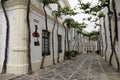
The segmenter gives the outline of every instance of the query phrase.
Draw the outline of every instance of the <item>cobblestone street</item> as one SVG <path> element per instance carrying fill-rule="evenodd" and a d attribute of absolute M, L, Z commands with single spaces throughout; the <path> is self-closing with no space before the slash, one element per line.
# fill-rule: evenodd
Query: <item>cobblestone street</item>
<path fill-rule="evenodd" d="M 68 60 L 60 63 L 53 66 L 50 66 L 46 68 L 43 70 L 39 70 L 35 72 L 33 73 L 35 74 L 28 76 L 30 75 L 24 75 L 20 77 L 16 78 L 11 78 L 11 80 L 120 80 L 120 73 L 114 68 L 110 66 L 108 66 L 108 65 L 100 56 L 95 54 L 90 53 L 88 54 L 78 56 L 74 59 L 72 60 Z M 1 75 L 0 80 L 5 80 L 5 77 L 2 77 Z"/>

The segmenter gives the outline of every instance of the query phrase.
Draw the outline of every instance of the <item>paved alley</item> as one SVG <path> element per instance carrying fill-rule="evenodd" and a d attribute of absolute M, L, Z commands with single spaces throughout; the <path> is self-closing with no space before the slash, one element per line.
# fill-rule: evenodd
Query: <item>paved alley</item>
<path fill-rule="evenodd" d="M 68 60 L 60 63 L 53 66 L 50 66 L 46 68 L 43 70 L 36 71 L 33 75 L 29 76 L 30 75 L 25 75 L 13 78 L 10 80 L 120 80 L 120 73 L 117 72 L 115 68 L 108 66 L 108 65 L 100 56 L 95 54 L 89 53 L 90 54 L 81 55 L 76 57 L 76 58 L 72 60 Z M 1 78 L 0 80 L 6 80 Z"/>

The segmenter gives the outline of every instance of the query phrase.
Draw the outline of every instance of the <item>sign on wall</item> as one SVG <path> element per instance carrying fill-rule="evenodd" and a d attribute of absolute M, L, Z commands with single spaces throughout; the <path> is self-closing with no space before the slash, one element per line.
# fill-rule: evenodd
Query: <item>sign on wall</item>
<path fill-rule="evenodd" d="M 34 38 L 34 46 L 39 46 L 40 45 L 39 40 L 40 34 L 38 32 L 38 27 L 39 26 L 35 25 L 35 30 L 32 34 L 32 35 Z"/>

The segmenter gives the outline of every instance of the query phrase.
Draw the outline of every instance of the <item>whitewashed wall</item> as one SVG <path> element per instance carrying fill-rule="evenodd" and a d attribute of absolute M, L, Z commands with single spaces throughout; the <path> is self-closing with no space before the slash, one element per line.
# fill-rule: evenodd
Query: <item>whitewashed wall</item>
<path fill-rule="evenodd" d="M 110 42 L 111 44 L 110 40 L 110 36 L 109 25 L 108 14 L 108 10 L 106 10 L 105 15 L 106 15 L 105 18 L 105 23 L 107 35 L 107 39 L 108 45 L 108 49 L 111 49 L 111 45 Z"/>
<path fill-rule="evenodd" d="M 9 18 L 10 24 L 10 41 L 9 46 L 10 44 L 8 55 L 8 73 L 22 74 L 27 72 L 27 38 L 27 30 L 26 13 L 26 4 L 25 4 L 27 0 L 10 0 L 11 2 L 6 5 L 10 4 L 9 5 L 9 8 L 6 7 L 8 11 L 7 12 Z M 36 0 L 32 0 L 32 2 L 30 14 L 30 18 L 31 36 L 31 58 L 33 70 L 38 69 L 39 69 L 42 56 L 42 30 L 45 30 L 45 25 L 44 14 L 42 8 L 42 4 L 40 3 Z M 0 71 L 1 73 L 2 64 L 4 59 L 5 41 L 6 28 L 5 19 L 2 11 L 0 7 Z M 53 24 L 52 17 L 53 17 L 51 13 L 52 13 L 51 6 L 52 6 L 53 10 L 56 10 L 57 8 L 57 6 L 53 5 L 50 5 L 49 7 L 46 7 L 46 9 L 48 13 L 49 17 L 48 22 L 48 30 L 50 33 L 50 55 L 46 57 L 47 61 L 46 60 L 45 65 L 50 64 L 52 64 L 52 32 Z M 34 46 L 34 39 L 32 35 L 32 31 L 33 33 L 35 29 L 35 25 L 37 25 L 40 36 L 39 38 L 40 44 L 39 46 Z M 62 37 L 62 53 L 60 54 L 61 60 L 63 60 L 64 48 L 64 38 L 65 40 L 64 31 L 65 31 L 63 26 L 62 25 L 61 26 L 62 22 L 59 27 L 59 31 L 58 32 Z M 57 58 L 58 51 L 57 50 L 58 45 L 57 38 L 57 25 L 55 28 L 55 38 L 54 36 L 55 45 L 54 43 L 55 49 L 55 57 Z M 63 6 L 67 4 L 62 3 L 62 0 L 61 1 L 61 2 Z M 35 20 L 39 21 L 37 22 L 33 21 Z M 51 63 L 49 62 L 50 60 L 51 62 Z M 48 64 L 47 62 L 48 60 Z M 14 4 L 15 3 L 17 4 Z M 40 10 L 37 10 L 38 9 Z"/>
<path fill-rule="evenodd" d="M 120 0 L 115 0 L 116 8 L 117 15 L 118 23 L 118 38 L 117 47 L 118 45 L 117 50 L 120 55 L 120 7 L 119 3 L 120 5 Z"/>
<path fill-rule="evenodd" d="M 4 10 L 0 9 L 0 65 L 2 65 L 4 60 L 4 55 L 5 57 L 4 53 L 5 55 L 5 49 L 6 35 L 6 20 L 4 16 L 3 11 Z M 15 10 L 11 10 L 9 7 L 7 10 L 8 17 L 10 22 L 9 21 L 10 25 L 10 26 L 9 30 L 10 28 L 9 32 L 10 30 L 9 37 L 9 43 L 8 56 L 8 64 L 12 64 L 11 55 L 12 57 L 11 52 L 12 46 L 12 42 L 13 34 L 12 36 L 13 32 L 13 26 L 14 24 L 12 22 L 14 18 L 13 11 Z M 1 68 L 3 67 L 0 67 L 0 69 Z M 0 70 L 1 72 L 1 69 Z"/>
<path fill-rule="evenodd" d="M 39 39 L 40 41 L 40 46 L 34 46 L 34 38 L 31 34 L 31 50 L 32 48 L 31 52 L 32 56 L 31 54 L 32 58 L 32 62 L 39 61 L 41 59 L 42 51 L 42 30 L 45 30 L 46 29 L 45 24 L 44 17 L 33 11 L 32 10 L 31 17 L 31 32 L 34 32 L 35 28 L 34 27 L 36 24 L 38 26 L 38 30 L 40 35 Z M 49 20 L 48 21 L 48 30 L 50 33 L 50 52 L 52 56 L 52 34 L 53 22 Z M 59 27 L 58 35 L 59 33 L 62 37 L 62 48 L 64 52 L 64 27 L 60 26 Z M 57 45 L 58 47 L 57 42 L 57 25 L 55 28 L 54 34 L 56 35 L 54 35 L 55 49 L 55 53 L 57 56 Z M 35 19 L 39 21 L 39 23 L 34 22 L 34 18 Z"/>

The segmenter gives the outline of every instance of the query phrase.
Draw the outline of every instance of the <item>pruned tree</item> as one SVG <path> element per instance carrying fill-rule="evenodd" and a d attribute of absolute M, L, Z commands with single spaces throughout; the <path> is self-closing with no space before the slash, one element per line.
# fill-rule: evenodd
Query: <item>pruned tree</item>
<path fill-rule="evenodd" d="M 64 16 L 71 15 L 69 16 L 75 15 L 78 13 L 76 12 L 72 9 L 71 9 L 67 6 L 66 6 L 64 7 L 59 8 L 58 12 L 56 12 L 60 15 L 57 17 L 60 17 L 64 15 Z M 67 31 L 68 33 L 68 27 L 65 26 L 65 22 L 63 22 L 63 24 L 65 31 L 65 45 L 64 56 L 64 60 L 65 60 L 66 46 L 66 40 L 68 43 Z M 58 55 L 57 61 L 59 62 L 59 52 Z M 57 29 L 57 35 L 58 33 L 58 27 Z M 57 21 L 58 23 L 58 20 Z M 59 27 L 59 24 L 58 25 Z M 69 44 L 68 45 L 69 47 Z M 69 49 L 69 48 L 68 47 L 68 49 Z"/>
<path fill-rule="evenodd" d="M 58 39 L 58 33 L 59 23 L 58 19 L 61 15 L 60 9 L 61 7 L 59 3 L 57 4 L 58 6 L 58 10 L 56 10 L 52 11 L 52 13 L 54 17 L 54 25 L 52 31 L 52 42 L 53 48 L 52 46 L 53 52 L 53 64 L 55 64 L 54 53 L 54 31 L 56 23 L 57 23 L 57 41 Z M 58 52 L 57 59 L 58 64 L 59 62 L 59 58 L 60 54 Z"/>
<path fill-rule="evenodd" d="M 68 31 L 70 28 L 71 27 L 72 27 L 73 22 L 74 24 L 74 20 L 72 18 L 68 18 L 66 19 L 65 19 L 64 23 L 66 23 L 67 27 L 67 45 L 68 51 L 70 51 L 69 38 L 68 33 L 69 35 Z"/>
<path fill-rule="evenodd" d="M 76 31 L 78 39 L 77 42 L 77 50 L 79 53 L 80 46 L 83 48 L 82 44 L 80 45 L 80 42 L 82 42 L 81 38 L 82 40 L 82 37 L 81 37 L 83 30 L 84 27 L 85 29 L 87 25 L 84 23 L 82 23 L 74 22 L 73 26 L 71 27 L 75 29 L 73 30 Z M 74 33 L 74 39 L 76 43 L 75 37 L 76 39 L 76 35 Z M 80 41 L 79 42 L 79 40 L 80 40 Z"/>
<path fill-rule="evenodd" d="M 27 72 L 29 75 L 33 73 L 32 69 L 31 60 L 31 47 L 30 49 L 31 41 L 31 34 L 30 21 L 30 17 L 29 19 L 30 14 L 30 10 L 31 0 L 28 0 L 27 7 L 27 17 L 26 15 L 27 23 L 28 34 L 28 38 L 27 41 L 28 39 L 27 43 L 28 41 L 27 45 L 28 51 L 27 55 L 28 61 L 28 72 Z"/>
<path fill-rule="evenodd" d="M 45 16 L 45 27 L 46 27 L 47 35 L 48 35 L 48 20 L 47 20 L 48 18 L 47 18 L 47 12 L 45 8 L 46 8 L 46 6 L 48 6 L 49 4 L 55 4 L 58 3 L 59 0 L 40 0 L 43 3 L 43 11 L 44 11 L 44 16 Z M 45 52 L 42 59 L 41 66 L 40 66 L 40 69 L 44 69 L 44 62 L 46 57 L 46 53 Z M 49 47 L 48 48 L 49 48 Z M 48 49 L 49 50 L 49 49 Z"/>

